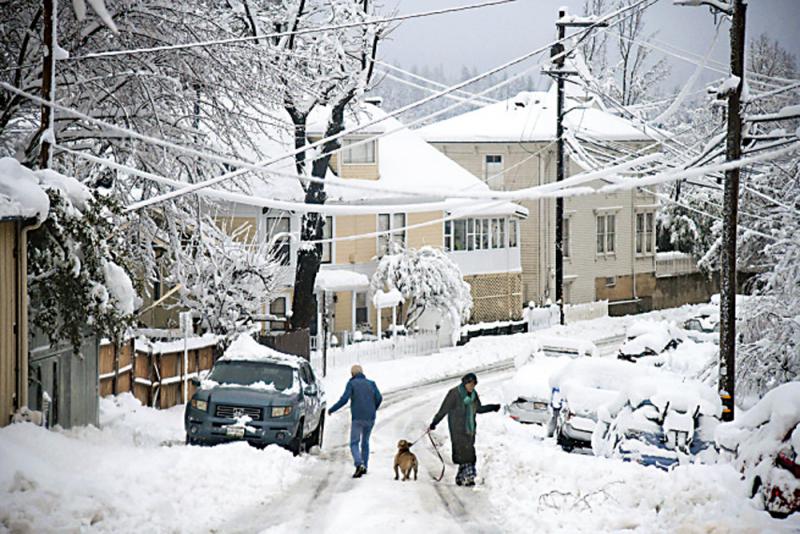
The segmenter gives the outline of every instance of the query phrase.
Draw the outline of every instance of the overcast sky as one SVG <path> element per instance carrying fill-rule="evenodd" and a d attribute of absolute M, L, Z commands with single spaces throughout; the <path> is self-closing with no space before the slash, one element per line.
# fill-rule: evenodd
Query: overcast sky
<path fill-rule="evenodd" d="M 514 3 L 406 21 L 381 46 L 380 53 L 385 60 L 407 67 L 442 64 L 453 74 L 458 74 L 462 65 L 487 69 L 549 42 L 556 36 L 554 23 L 559 6 L 566 6 L 570 13 L 580 14 L 584 0 L 518 0 Z M 658 32 L 657 39 L 677 47 L 690 50 L 702 55 L 706 53 L 714 36 L 714 18 L 707 8 L 673 6 L 672 0 L 662 0 L 647 11 L 646 33 Z M 747 39 L 767 32 L 795 55 L 800 56 L 800 0 L 749 0 L 747 16 Z M 400 14 L 474 3 L 478 0 L 384 0 L 384 7 L 388 9 L 396 5 Z M 681 60 L 671 59 L 672 75 L 665 89 L 671 89 L 690 76 L 695 67 Z M 728 25 L 725 21 L 712 57 L 728 63 Z"/>

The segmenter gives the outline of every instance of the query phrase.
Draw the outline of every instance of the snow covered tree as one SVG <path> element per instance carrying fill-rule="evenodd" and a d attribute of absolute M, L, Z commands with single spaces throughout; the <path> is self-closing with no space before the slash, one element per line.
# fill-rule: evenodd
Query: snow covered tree
<path fill-rule="evenodd" d="M 247 227 L 242 227 L 229 234 L 217 227 L 211 220 L 207 219 L 184 243 L 175 260 L 172 281 L 181 285 L 177 306 L 192 311 L 194 317 L 199 318 L 201 329 L 229 337 L 252 327 L 254 319 L 265 314 L 279 284 L 281 271 L 280 263 L 270 251 L 268 243 L 256 243 L 246 239 Z"/>
<path fill-rule="evenodd" d="M 326 138 L 344 131 L 345 109 L 366 90 L 374 70 L 374 60 L 384 26 L 377 24 L 364 24 L 353 27 L 311 33 L 286 35 L 269 42 L 273 55 L 272 73 L 281 93 L 282 104 L 293 124 L 295 148 L 303 148 L 307 143 L 307 118 L 316 106 L 326 106 L 328 119 L 324 132 Z M 292 32 L 324 25 L 368 22 L 375 13 L 374 3 L 369 0 L 282 0 L 265 6 L 263 17 L 271 23 L 272 29 Z M 321 247 L 302 246 L 298 253 L 292 308 L 291 325 L 293 329 L 308 328 L 315 316 L 314 284 L 320 265 Z M 329 169 L 330 152 L 340 148 L 340 140 L 327 141 L 313 155 L 301 150 L 295 159 L 297 173 L 324 179 Z M 322 239 L 325 218 L 314 212 L 303 214 L 299 238 L 305 242 Z M 326 199 L 325 184 L 318 182 L 309 183 L 302 181 L 306 204 L 324 204 Z M 259 35 L 259 26 L 255 21 L 252 26 L 253 35 Z"/>
<path fill-rule="evenodd" d="M 428 310 L 438 310 L 450 321 L 454 331 L 458 333 L 460 325 L 468 320 L 473 303 L 469 284 L 464 281 L 459 267 L 441 249 L 425 246 L 418 250 L 408 249 L 384 256 L 380 260 L 371 281 L 372 292 L 396 288 L 407 302 L 404 323 L 408 329 Z"/>
<path fill-rule="evenodd" d="M 74 179 L 49 170 L 36 171 L 50 201 L 49 214 L 40 227 L 30 232 L 28 250 L 30 313 L 32 324 L 50 338 L 51 342 L 68 341 L 77 350 L 84 335 L 91 334 L 116 340 L 121 339 L 126 329 L 135 323 L 135 311 L 139 300 L 135 293 L 123 252 L 126 228 L 126 223 L 118 202 L 111 196 L 92 192 Z"/>
<path fill-rule="evenodd" d="M 605 33 L 589 36 L 580 48 L 593 75 L 610 95 L 624 106 L 636 105 L 651 96 L 657 91 L 659 84 L 669 76 L 669 66 L 664 57 L 653 62 L 650 48 L 642 44 L 650 41 L 655 34 L 645 35 L 645 16 L 648 6 L 642 5 L 632 9 L 612 30 L 616 36 L 610 58 L 608 54 L 608 39 Z M 610 11 L 632 6 L 638 0 L 616 0 L 610 3 L 603 0 L 587 0 L 584 5 L 583 15 L 602 15 Z"/>

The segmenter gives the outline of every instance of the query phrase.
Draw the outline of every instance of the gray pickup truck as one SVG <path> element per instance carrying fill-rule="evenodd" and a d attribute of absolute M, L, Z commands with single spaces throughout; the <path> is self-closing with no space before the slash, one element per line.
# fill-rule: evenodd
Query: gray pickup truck
<path fill-rule="evenodd" d="M 308 362 L 298 357 L 283 354 L 258 344 L 250 338 L 248 342 L 240 342 L 232 355 L 229 351 L 215 363 L 209 374 L 202 379 L 193 379 L 196 391 L 185 409 L 184 421 L 187 445 L 208 445 L 239 440 L 245 440 L 256 447 L 277 444 L 298 454 L 315 446 L 322 446 L 326 403 L 322 387 Z"/>

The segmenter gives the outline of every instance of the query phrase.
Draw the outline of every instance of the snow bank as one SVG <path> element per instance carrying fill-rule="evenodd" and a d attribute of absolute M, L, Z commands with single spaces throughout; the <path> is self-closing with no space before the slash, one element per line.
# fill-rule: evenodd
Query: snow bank
<path fill-rule="evenodd" d="M 39 185 L 39 181 L 35 173 L 20 164 L 16 159 L 9 157 L 2 157 L 0 161 L 0 219 L 7 217 L 21 217 L 25 218 L 36 217 L 40 222 L 45 219 L 49 210 L 49 198 Z"/>
<path fill-rule="evenodd" d="M 299 479 L 301 470 L 319 460 L 309 456 L 294 458 L 289 452 L 275 446 L 260 450 L 241 442 L 209 448 L 183 446 L 182 406 L 162 411 L 142 407 L 129 393 L 118 397 L 101 399 L 101 427 L 82 427 L 67 431 L 51 431 L 29 424 L 15 424 L 0 430 L 0 525 L 14 532 L 86 531 L 127 532 L 141 530 L 144 524 L 152 532 L 208 531 L 230 529 L 237 515 L 250 513 L 264 507 L 272 496 L 277 495 Z"/>
<path fill-rule="evenodd" d="M 88 202 L 92 199 L 92 194 L 90 190 L 73 177 L 66 176 L 50 169 L 42 169 L 35 171 L 41 185 L 46 189 L 58 189 L 72 204 L 76 208 L 81 211 L 85 210 Z"/>

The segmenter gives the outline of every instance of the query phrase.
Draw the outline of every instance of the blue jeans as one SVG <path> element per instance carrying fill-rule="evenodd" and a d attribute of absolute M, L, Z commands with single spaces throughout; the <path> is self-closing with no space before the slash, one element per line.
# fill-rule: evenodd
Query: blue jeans
<path fill-rule="evenodd" d="M 369 450 L 369 439 L 374 424 L 374 420 L 352 420 L 350 436 L 350 447 L 353 458 L 354 464 L 357 468 L 360 464 L 368 468 Z"/>

